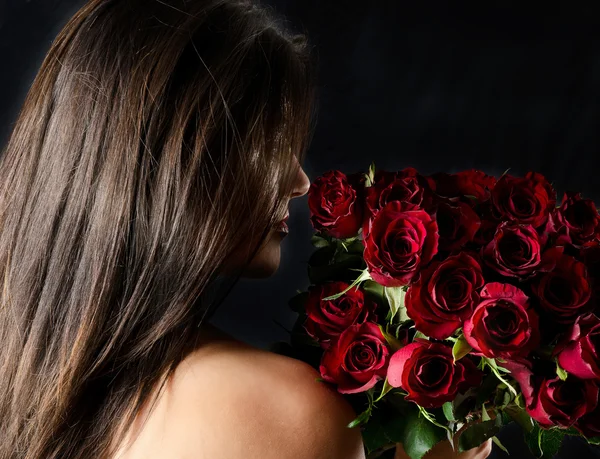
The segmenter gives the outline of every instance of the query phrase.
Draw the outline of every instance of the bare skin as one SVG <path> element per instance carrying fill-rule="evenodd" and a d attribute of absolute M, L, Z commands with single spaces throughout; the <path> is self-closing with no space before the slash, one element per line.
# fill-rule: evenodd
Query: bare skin
<path fill-rule="evenodd" d="M 258 349 L 240 342 L 208 325 L 202 346 L 187 357 L 177 368 L 145 423 L 144 418 L 148 411 L 147 405 L 139 413 L 135 425 L 113 459 L 170 458 L 227 459 L 364 459 L 363 444 L 359 429 L 349 429 L 345 427 L 355 416 L 354 411 L 341 396 L 327 386 L 317 381 L 318 373 L 311 367 L 303 362 Z M 129 449 L 124 446 L 130 438 L 135 440 Z"/>
<path fill-rule="evenodd" d="M 488 457 L 492 449 L 492 440 L 490 439 L 478 447 L 461 453 L 455 452 L 452 448 L 449 441 L 443 441 L 434 446 L 429 452 L 425 454 L 424 459 L 483 459 Z M 411 459 L 403 449 L 401 444 L 398 445 L 394 459 Z"/>

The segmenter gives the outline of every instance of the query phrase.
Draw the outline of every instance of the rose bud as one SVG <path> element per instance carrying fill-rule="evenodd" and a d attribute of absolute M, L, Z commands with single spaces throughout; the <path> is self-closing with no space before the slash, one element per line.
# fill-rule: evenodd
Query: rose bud
<path fill-rule="evenodd" d="M 541 263 L 541 244 L 539 236 L 536 230 L 530 225 L 522 225 L 509 222 L 500 224 L 497 229 L 493 238 L 482 251 L 483 258 L 487 265 L 503 276 L 510 277 L 515 277 L 523 279 L 528 277 L 535 273 L 539 268 Z"/>
<path fill-rule="evenodd" d="M 445 344 L 433 342 L 427 340 L 417 339 L 416 341 L 398 350 L 391 356 L 387 373 L 388 383 L 393 387 L 400 387 L 408 393 L 405 399 L 416 403 L 425 408 L 441 407 L 445 402 L 454 400 L 456 394 L 481 383 L 482 375 L 472 360 L 466 357 L 454 362 L 451 348 Z"/>
<path fill-rule="evenodd" d="M 438 204 L 436 212 L 436 219 L 439 229 L 439 249 L 450 252 L 461 249 L 465 244 L 472 241 L 481 224 L 479 217 L 469 205 L 463 202 L 442 201 Z"/>
<path fill-rule="evenodd" d="M 323 232 L 337 238 L 347 238 L 355 236 L 362 225 L 364 210 L 363 200 L 364 196 L 363 188 L 364 174 L 353 174 L 348 176 L 337 170 L 331 170 L 316 179 L 311 185 L 308 192 L 308 203 L 311 215 L 310 219 L 313 226 L 317 231 Z"/>
<path fill-rule="evenodd" d="M 405 303 L 408 316 L 414 320 L 416 329 L 432 338 L 439 339 L 444 339 L 448 337 L 462 325 L 463 321 L 471 316 L 475 307 L 479 302 L 479 290 L 484 286 L 484 279 L 480 265 L 473 257 L 463 252 L 439 262 L 434 262 L 422 271 L 417 282 L 413 283 L 409 288 L 405 297 Z"/>
<path fill-rule="evenodd" d="M 432 176 L 436 183 L 436 193 L 440 196 L 451 198 L 455 198 L 467 196 L 473 197 L 476 201 L 481 202 L 487 201 L 490 197 L 490 191 L 494 188 L 496 181 L 494 177 L 477 170 L 472 169 L 453 174 L 441 173 L 437 173 Z M 467 199 L 472 202 L 470 198 Z"/>
<path fill-rule="evenodd" d="M 563 254 L 562 248 L 552 248 L 543 253 L 542 261 L 546 272 L 540 275 L 532 284 L 532 291 L 539 300 L 540 306 L 551 315 L 552 319 L 558 323 L 573 323 L 576 317 L 587 312 L 593 307 L 593 303 L 589 301 L 591 296 L 591 286 L 587 276 L 585 265 L 571 256 Z"/>
<path fill-rule="evenodd" d="M 407 285 L 423 266 L 427 264 L 438 251 L 438 227 L 436 221 L 423 210 L 416 210 L 402 211 L 402 202 L 392 201 L 377 213 L 372 223 L 371 229 L 365 241 L 364 258 L 372 279 L 386 287 Z"/>
<path fill-rule="evenodd" d="M 516 222 L 522 224 L 529 224 L 538 229 L 547 222 L 550 212 L 554 210 L 556 203 L 556 193 L 548 181 L 540 173 L 529 172 L 522 178 L 505 175 L 498 180 L 491 194 L 492 201 L 496 212 L 502 219 Z"/>
<path fill-rule="evenodd" d="M 581 193 L 565 193 L 561 207 L 555 210 L 551 216 L 549 223 L 549 232 L 557 234 L 559 243 L 569 243 L 577 247 L 580 247 L 588 242 L 598 241 L 600 234 L 600 217 L 593 201 L 589 199 L 582 199 Z"/>
<path fill-rule="evenodd" d="M 578 317 L 573 325 L 563 339 L 555 349 L 554 354 L 558 356 L 558 361 L 561 367 L 571 374 L 581 379 L 593 379 L 600 380 L 600 361 L 599 357 L 600 347 L 600 319 L 595 315 L 590 313 Z"/>
<path fill-rule="evenodd" d="M 598 386 L 592 380 L 581 380 L 572 375 L 568 375 L 566 381 L 562 381 L 556 374 L 543 376 L 541 371 L 533 371 L 531 362 L 524 359 L 518 359 L 514 361 L 508 360 L 501 365 L 510 371 L 510 376 L 518 382 L 524 397 L 526 410 L 532 418 L 536 420 L 544 429 L 556 426 L 567 428 L 573 425 L 577 419 L 594 410 L 598 402 Z"/>
<path fill-rule="evenodd" d="M 465 321 L 463 331 L 466 340 L 473 349 L 489 358 L 513 358 L 526 355 L 539 344 L 540 338 L 538 326 L 539 320 L 537 313 L 530 307 L 529 300 L 523 291 L 509 284 L 495 283 L 489 283 L 481 291 L 481 301 L 470 318 Z"/>
<path fill-rule="evenodd" d="M 363 226 L 363 236 L 366 237 L 370 230 L 370 225 L 375 214 L 390 202 L 395 201 L 401 201 L 403 210 L 411 210 L 424 207 L 430 201 L 431 189 L 430 184 L 426 178 L 422 176 L 413 168 L 407 168 L 398 172 L 392 172 L 381 170 L 377 171 L 374 176 L 374 183 L 369 187 L 365 187 L 366 199 L 366 214 Z"/>
<path fill-rule="evenodd" d="M 338 393 L 348 394 L 362 392 L 371 388 L 380 380 L 385 378 L 390 355 L 390 350 L 386 340 L 377 324 L 370 322 L 352 325 L 340 334 L 338 338 L 324 353 L 321 359 L 320 372 L 324 380 L 337 384 Z"/>
<path fill-rule="evenodd" d="M 323 349 L 329 348 L 332 340 L 336 340 L 339 335 L 351 325 L 363 323 L 368 320 L 377 322 L 377 316 L 375 312 L 376 304 L 364 295 L 363 291 L 356 287 L 349 290 L 343 295 L 334 300 L 325 300 L 321 299 L 342 291 L 350 285 L 345 282 L 336 281 L 310 287 L 305 309 L 307 317 L 304 327 L 307 333 L 319 342 Z"/>
<path fill-rule="evenodd" d="M 587 413 L 582 417 L 578 418 L 573 426 L 583 435 L 588 438 L 599 437 L 600 435 L 600 402 L 595 409 Z"/>

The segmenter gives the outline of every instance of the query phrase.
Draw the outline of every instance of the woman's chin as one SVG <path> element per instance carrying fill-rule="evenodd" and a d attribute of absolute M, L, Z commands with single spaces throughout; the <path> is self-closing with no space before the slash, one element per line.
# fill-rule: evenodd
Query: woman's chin
<path fill-rule="evenodd" d="M 242 273 L 242 277 L 249 278 L 266 278 L 275 274 L 279 268 L 280 262 L 280 246 L 281 236 L 275 235 L 270 241 L 255 257 Z"/>

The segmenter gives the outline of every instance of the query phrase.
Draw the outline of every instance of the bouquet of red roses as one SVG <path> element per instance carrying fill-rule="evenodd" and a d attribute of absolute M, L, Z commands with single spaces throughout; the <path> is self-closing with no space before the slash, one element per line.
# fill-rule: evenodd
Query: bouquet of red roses
<path fill-rule="evenodd" d="M 376 170 L 373 163 L 367 173 L 345 174 L 337 170 L 328 171 L 311 183 L 308 199 L 312 224 L 317 232 L 311 240 L 316 249 L 308 261 L 309 289 L 290 299 L 290 305 L 299 315 L 291 335 L 291 350 L 320 371 L 322 382 L 333 385 L 360 413 L 348 427 L 360 426 L 368 457 L 377 457 L 400 442 L 412 459 L 419 459 L 440 440 L 449 439 L 460 452 L 475 447 L 491 437 L 498 447 L 505 449 L 496 436 L 502 426 L 514 420 L 521 425 L 530 450 L 538 457 L 553 457 L 564 435 L 578 435 L 597 445 L 600 441 L 600 407 L 598 403 L 600 379 L 600 320 L 597 309 L 600 244 L 600 218 L 594 203 L 577 193 L 566 193 L 558 206 L 554 187 L 540 174 L 531 172 L 521 178 L 506 173 L 497 179 L 475 170 L 424 176 L 411 167 L 397 172 Z"/>

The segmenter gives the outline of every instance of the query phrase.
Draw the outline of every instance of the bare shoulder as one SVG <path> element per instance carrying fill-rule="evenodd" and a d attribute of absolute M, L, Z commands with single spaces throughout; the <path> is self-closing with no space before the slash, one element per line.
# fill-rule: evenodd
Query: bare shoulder
<path fill-rule="evenodd" d="M 181 442 L 179 446 L 191 457 L 307 459 L 365 458 L 359 428 L 349 429 L 345 426 L 357 415 L 343 397 L 327 385 L 315 379 L 321 375 L 307 363 L 233 341 L 223 340 L 198 349 L 180 364 L 173 379 L 172 418 L 177 425 Z"/>

